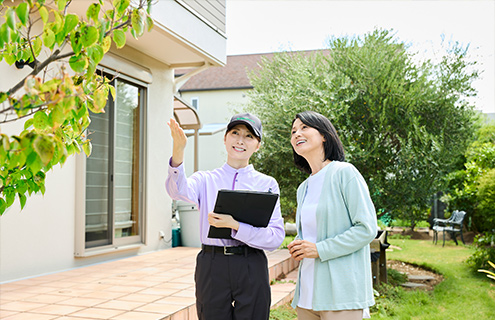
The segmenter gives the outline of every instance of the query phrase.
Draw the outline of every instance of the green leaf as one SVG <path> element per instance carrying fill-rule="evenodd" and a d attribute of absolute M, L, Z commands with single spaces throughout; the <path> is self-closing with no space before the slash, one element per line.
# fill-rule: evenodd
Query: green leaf
<path fill-rule="evenodd" d="M 24 130 L 26 130 L 30 127 L 33 126 L 34 122 L 34 117 L 29 119 L 24 123 Z"/>
<path fill-rule="evenodd" d="M 2 136 L 2 145 L 5 151 L 6 149 L 6 151 L 10 150 L 10 140 L 8 136 L 4 134 L 0 135 Z"/>
<path fill-rule="evenodd" d="M 119 49 L 125 46 L 126 41 L 126 37 L 124 32 L 121 30 L 114 30 L 113 33 L 113 40 L 115 43 L 118 49 Z"/>
<path fill-rule="evenodd" d="M 91 145 L 90 141 L 86 141 L 83 145 L 82 143 L 82 148 L 88 158 L 91 154 L 92 150 L 92 143 Z"/>
<path fill-rule="evenodd" d="M 64 34 L 66 35 L 73 31 L 76 26 L 78 25 L 79 21 L 79 17 L 73 14 L 69 14 L 65 17 L 64 28 Z"/>
<path fill-rule="evenodd" d="M 21 210 L 23 209 L 26 203 L 27 197 L 22 193 L 18 193 L 19 201 L 20 199 Z"/>
<path fill-rule="evenodd" d="M 88 65 L 86 69 L 86 73 L 85 76 L 89 79 L 95 74 L 97 65 L 94 60 L 90 59 L 88 59 Z"/>
<path fill-rule="evenodd" d="M 111 38 L 108 36 L 106 36 L 103 40 L 101 46 L 103 50 L 104 53 L 107 53 L 111 47 Z"/>
<path fill-rule="evenodd" d="M 42 166 L 41 159 L 35 151 L 32 151 L 28 156 L 26 160 L 26 167 L 31 170 L 32 173 L 35 174 L 39 172 L 41 170 Z"/>
<path fill-rule="evenodd" d="M 35 129 L 42 130 L 46 130 L 48 127 L 48 118 L 47 114 L 43 111 L 42 110 L 36 112 L 33 118 L 33 125 Z"/>
<path fill-rule="evenodd" d="M 54 154 L 55 145 L 52 138 L 49 137 L 45 135 L 38 135 L 40 136 L 36 137 L 33 143 L 33 147 L 36 152 L 45 166 L 50 162 Z"/>
<path fill-rule="evenodd" d="M 82 55 L 77 55 L 79 56 L 73 56 L 69 59 L 69 63 L 71 67 L 75 72 L 80 73 L 84 72 L 84 71 L 88 65 L 88 59 L 86 56 Z"/>
<path fill-rule="evenodd" d="M 108 88 L 112 97 L 113 100 L 117 99 L 116 98 L 116 90 L 114 86 L 110 85 L 109 84 Z"/>
<path fill-rule="evenodd" d="M 16 11 L 17 16 L 22 24 L 22 25 L 26 26 L 26 24 L 29 18 L 29 7 L 28 3 L 24 2 L 22 2 L 17 6 Z"/>
<path fill-rule="evenodd" d="M 12 205 L 15 199 L 15 194 L 12 190 L 12 188 L 7 188 L 5 189 L 4 190 L 5 198 L 6 202 L 6 206 L 9 207 Z"/>
<path fill-rule="evenodd" d="M 82 30 L 81 34 L 81 38 L 83 46 L 85 47 L 89 47 L 90 46 L 96 42 L 98 38 L 98 31 L 95 27 L 91 26 L 85 26 Z"/>
<path fill-rule="evenodd" d="M 6 17 L 6 22 L 9 28 L 13 30 L 15 30 L 16 19 L 15 16 L 15 12 L 13 8 L 8 8 L 5 15 Z"/>
<path fill-rule="evenodd" d="M 43 42 L 45 46 L 51 49 L 52 49 L 54 44 L 55 44 L 55 36 L 54 32 L 50 29 L 46 28 L 43 33 Z"/>
<path fill-rule="evenodd" d="M 65 7 L 67 3 L 67 0 L 56 0 L 56 2 L 58 6 L 59 11 L 64 11 Z"/>
<path fill-rule="evenodd" d="M 146 19 L 147 31 L 149 32 L 153 29 L 154 23 L 153 19 L 151 17 L 147 16 Z"/>
<path fill-rule="evenodd" d="M 116 9 L 119 16 L 122 15 L 129 6 L 130 2 L 129 0 L 114 0 L 113 3 L 113 4 Z"/>
<path fill-rule="evenodd" d="M 100 62 L 104 55 L 104 52 L 101 46 L 97 45 L 93 45 L 95 46 L 90 47 L 87 49 L 90 59 L 94 61 L 95 64 L 97 64 Z"/>
<path fill-rule="evenodd" d="M 44 24 L 46 24 L 48 20 L 49 16 L 48 10 L 43 6 L 41 6 L 38 12 Z"/>
<path fill-rule="evenodd" d="M 7 100 L 8 96 L 9 95 L 5 92 L 0 92 L 0 103 L 2 103 Z"/>
<path fill-rule="evenodd" d="M 0 27 L 0 41 L 1 41 L 6 44 L 10 42 L 10 30 L 7 24 L 2 24 Z M 3 45 L 2 46 L 3 48 Z"/>
<path fill-rule="evenodd" d="M 32 45 L 33 43 L 33 48 L 35 56 L 38 56 L 40 54 L 42 47 L 42 39 L 39 37 L 37 37 L 33 40 Z"/>
<path fill-rule="evenodd" d="M 1 198 L 0 199 L 0 216 L 2 216 L 5 212 L 7 208 L 6 202 Z"/>
<path fill-rule="evenodd" d="M 104 90 L 97 90 L 93 95 L 93 99 L 94 107 L 96 111 L 92 111 L 98 113 L 100 112 L 103 112 L 107 102 L 108 96 L 108 91 Z"/>
<path fill-rule="evenodd" d="M 145 18 L 144 14 L 145 14 L 142 10 L 136 9 L 132 12 L 131 18 L 132 28 L 135 32 L 137 37 L 138 37 L 142 36 L 144 32 Z"/>
<path fill-rule="evenodd" d="M 88 8 L 86 13 L 88 20 L 92 20 L 91 19 L 96 22 L 98 22 L 98 17 L 100 10 L 100 4 L 96 3 L 92 3 Z"/>
<path fill-rule="evenodd" d="M 62 106 L 58 104 L 53 107 L 53 108 L 49 114 L 48 119 L 49 124 L 51 124 L 52 128 L 54 128 L 60 126 L 65 121 L 65 117 Z"/>
<path fill-rule="evenodd" d="M 82 44 L 81 35 L 79 31 L 77 31 L 72 33 L 71 34 L 71 39 L 70 37 L 71 45 L 71 46 L 73 50 L 76 55 L 79 55 L 82 49 Z"/>

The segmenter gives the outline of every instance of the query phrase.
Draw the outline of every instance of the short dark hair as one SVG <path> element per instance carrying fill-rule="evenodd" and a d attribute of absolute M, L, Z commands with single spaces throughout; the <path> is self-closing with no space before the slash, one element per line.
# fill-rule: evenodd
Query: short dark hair
<path fill-rule="evenodd" d="M 305 111 L 297 114 L 292 122 L 293 125 L 297 118 L 304 124 L 317 130 L 321 133 L 325 140 L 323 144 L 325 156 L 324 160 L 339 161 L 345 161 L 345 155 L 343 145 L 338 135 L 336 130 L 328 118 L 319 113 L 312 111 Z M 305 158 L 297 154 L 293 147 L 294 164 L 303 172 L 310 174 L 312 173 L 310 165 Z"/>

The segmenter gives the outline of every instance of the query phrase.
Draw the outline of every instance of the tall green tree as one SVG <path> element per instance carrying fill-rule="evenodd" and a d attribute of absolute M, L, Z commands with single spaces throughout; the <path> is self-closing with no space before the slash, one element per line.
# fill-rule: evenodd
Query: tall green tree
<path fill-rule="evenodd" d="M 92 146 L 84 133 L 90 122 L 89 110 L 96 113 L 103 112 L 109 93 L 115 94 L 108 80 L 98 74 L 95 69 L 113 43 L 120 49 L 126 44 L 126 32 L 137 38 L 152 28 L 153 22 L 149 15 L 151 7 L 151 0 L 129 0 L 97 1 L 88 4 L 85 16 L 79 16 L 71 12 L 72 0 L 57 0 L 53 1 L 33 0 L 11 2 L 0 0 L 0 15 L 4 21 L 0 26 L 0 61 L 19 68 L 28 66 L 33 69 L 26 77 L 8 89 L 0 88 L 0 125 L 25 119 L 24 130 L 18 134 L 10 135 L 0 132 L 0 216 L 18 198 L 23 209 L 29 195 L 38 192 L 44 193 L 46 172 L 56 165 L 64 163 L 68 157 L 83 150 L 89 156 Z"/>
<path fill-rule="evenodd" d="M 265 60 L 260 71 L 252 74 L 251 79 L 254 88 L 249 109 L 262 117 L 267 132 L 263 147 L 257 155 L 257 167 L 279 179 L 285 215 L 292 214 L 295 206 L 295 188 L 305 177 L 296 171 L 292 163 L 292 151 L 289 143 L 291 122 L 297 112 L 305 110 L 314 110 L 329 117 L 337 129 L 346 149 L 347 160 L 355 165 L 367 180 L 373 200 L 380 214 L 389 213 L 396 218 L 407 219 L 413 229 L 417 221 L 425 219 L 430 196 L 441 187 L 444 175 L 460 165 L 458 160 L 473 137 L 475 113 L 467 98 L 476 94 L 470 83 L 479 75 L 467 58 L 467 47 L 452 43 L 447 53 L 439 63 L 428 61 L 416 62 L 414 54 L 388 30 L 376 30 L 361 37 L 343 37 L 330 40 L 328 50 L 313 55 L 288 53 L 275 56 L 272 60 Z"/>
<path fill-rule="evenodd" d="M 495 123 L 490 124 L 484 124 L 477 132 L 476 139 L 467 149 L 465 155 L 465 162 L 460 170 L 455 171 L 449 174 L 447 178 L 448 182 L 444 199 L 448 204 L 449 209 L 454 210 L 463 210 L 467 212 L 470 221 L 469 225 L 472 230 L 483 232 L 489 232 L 495 229 L 495 212 L 493 209 L 495 206 L 495 180 L 492 179 L 495 175 Z"/>

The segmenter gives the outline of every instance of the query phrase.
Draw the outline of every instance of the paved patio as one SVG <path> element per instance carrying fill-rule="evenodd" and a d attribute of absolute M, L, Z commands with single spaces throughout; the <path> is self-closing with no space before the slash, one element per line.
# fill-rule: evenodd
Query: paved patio
<path fill-rule="evenodd" d="M 8 283 L 0 285 L 0 319 L 11 320 L 62 320 L 84 320 L 107 319 L 130 320 L 196 320 L 194 282 L 195 257 L 199 251 L 199 248 L 178 247 L 166 250 L 71 270 Z M 272 307 L 289 302 L 294 294 L 297 263 L 290 256 L 287 250 L 282 249 L 267 253 L 271 280 L 286 276 L 282 281 L 276 281 L 272 286 Z"/>

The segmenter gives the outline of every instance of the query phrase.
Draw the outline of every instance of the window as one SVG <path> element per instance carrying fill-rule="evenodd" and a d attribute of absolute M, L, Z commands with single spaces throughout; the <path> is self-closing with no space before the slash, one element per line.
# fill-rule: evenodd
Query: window
<path fill-rule="evenodd" d="M 191 106 L 195 108 L 194 109 L 198 110 L 199 104 L 199 98 L 195 97 L 196 98 L 191 98 Z"/>
<path fill-rule="evenodd" d="M 91 123 L 88 129 L 88 137 L 92 143 L 92 155 L 86 159 L 85 240 L 85 248 L 92 248 L 110 245 L 119 245 L 141 242 L 143 216 L 141 190 L 143 176 L 142 172 L 143 162 L 142 156 L 143 140 L 143 120 L 145 88 L 119 78 L 113 80 L 113 84 L 116 88 L 116 97 L 114 101 L 110 96 L 104 113 L 96 114 L 90 113 Z"/>

